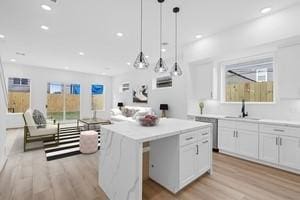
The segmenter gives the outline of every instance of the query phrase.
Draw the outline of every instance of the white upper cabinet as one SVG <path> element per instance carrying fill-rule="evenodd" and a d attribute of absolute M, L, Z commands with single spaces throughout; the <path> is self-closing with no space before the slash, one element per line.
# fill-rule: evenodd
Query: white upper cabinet
<path fill-rule="evenodd" d="M 278 93 L 280 98 L 283 99 L 296 99 L 300 98 L 300 83 L 299 79 L 300 69 L 300 44 L 296 44 L 296 45 L 280 48 L 278 51 L 277 57 L 278 77 Z"/>
<path fill-rule="evenodd" d="M 213 62 L 207 62 L 209 63 L 195 64 L 194 63 L 189 65 L 190 75 L 190 86 L 191 96 L 196 99 L 213 99 L 213 95 L 214 93 L 213 89 L 214 73 L 214 66 Z"/>

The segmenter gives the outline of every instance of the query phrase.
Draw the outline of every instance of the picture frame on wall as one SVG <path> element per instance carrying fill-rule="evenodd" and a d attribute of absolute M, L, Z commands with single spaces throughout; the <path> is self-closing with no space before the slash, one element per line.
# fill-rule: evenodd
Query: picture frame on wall
<path fill-rule="evenodd" d="M 140 86 L 136 89 L 133 90 L 133 103 L 148 103 L 148 86 L 146 85 L 142 85 Z"/>

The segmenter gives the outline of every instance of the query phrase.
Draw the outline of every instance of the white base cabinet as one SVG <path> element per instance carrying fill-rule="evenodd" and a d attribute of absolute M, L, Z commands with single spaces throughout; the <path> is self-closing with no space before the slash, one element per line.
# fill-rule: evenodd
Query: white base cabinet
<path fill-rule="evenodd" d="M 275 164 L 279 163 L 278 162 L 278 143 L 278 139 L 277 135 L 267 134 L 261 133 L 260 136 L 260 154 L 259 158 L 260 160 Z"/>
<path fill-rule="evenodd" d="M 149 175 L 151 179 L 159 183 L 172 192 L 176 193 L 184 187 L 205 173 L 212 170 L 211 129 L 212 128 L 205 128 L 181 134 L 181 135 L 170 138 L 150 142 L 150 164 Z M 177 168 L 174 166 L 180 166 Z"/>
<path fill-rule="evenodd" d="M 233 153 L 252 158 L 258 159 L 258 124 L 246 123 L 247 122 L 240 123 L 242 122 L 235 123 L 231 121 L 222 120 L 219 124 L 218 135 L 219 149 L 228 152 Z"/>
<path fill-rule="evenodd" d="M 221 152 L 258 162 L 260 163 L 269 165 L 297 173 L 300 173 L 300 128 L 287 126 L 258 123 L 250 123 L 231 120 L 219 120 L 219 148 Z"/>

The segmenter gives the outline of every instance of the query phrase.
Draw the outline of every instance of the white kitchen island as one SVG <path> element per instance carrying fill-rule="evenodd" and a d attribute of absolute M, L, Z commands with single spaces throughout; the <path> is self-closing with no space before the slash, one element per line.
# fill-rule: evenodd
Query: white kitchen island
<path fill-rule="evenodd" d="M 106 194 L 110 200 L 142 200 L 142 180 L 143 142 L 150 142 L 150 149 L 149 174 L 150 178 L 172 192 L 176 193 L 191 182 L 207 172 L 211 173 L 212 169 L 211 124 L 177 119 L 161 119 L 160 123 L 154 127 L 143 127 L 134 122 L 122 122 L 107 126 L 102 126 L 101 131 L 101 145 L 99 163 L 99 185 Z"/>

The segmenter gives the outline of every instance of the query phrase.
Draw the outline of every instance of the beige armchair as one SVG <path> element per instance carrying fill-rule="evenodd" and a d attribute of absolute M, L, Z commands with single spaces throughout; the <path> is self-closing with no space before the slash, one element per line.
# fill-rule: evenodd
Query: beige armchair
<path fill-rule="evenodd" d="M 50 124 L 46 124 L 44 128 L 40 128 L 36 125 L 32 116 L 32 112 L 29 108 L 23 115 L 24 121 L 25 121 L 24 132 L 24 152 L 28 150 L 26 147 L 28 143 L 39 141 L 51 140 L 55 141 L 55 145 L 59 145 L 59 132 L 60 126 L 59 124 L 55 125 Z M 37 149 L 39 149 L 37 148 L 32 148 L 29 150 Z M 40 148 L 44 148 L 42 147 L 38 147 Z"/>

